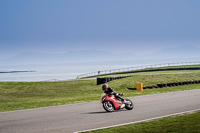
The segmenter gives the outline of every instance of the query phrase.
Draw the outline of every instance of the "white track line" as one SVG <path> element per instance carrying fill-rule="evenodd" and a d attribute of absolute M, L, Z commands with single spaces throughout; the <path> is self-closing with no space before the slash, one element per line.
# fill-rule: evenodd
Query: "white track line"
<path fill-rule="evenodd" d="M 128 125 L 137 123 L 150 121 L 153 120 L 167 117 L 179 115 L 188 113 L 193 112 L 200 111 L 200 109 L 197 109 L 193 110 L 183 112 L 177 113 L 176 113 L 168 115 L 157 117 L 152 118 L 138 121 L 126 123 L 115 125 L 104 127 L 92 129 L 81 131 L 74 132 L 72 133 L 77 133 L 91 131 L 102 129 L 110 128 L 120 126 Z"/>

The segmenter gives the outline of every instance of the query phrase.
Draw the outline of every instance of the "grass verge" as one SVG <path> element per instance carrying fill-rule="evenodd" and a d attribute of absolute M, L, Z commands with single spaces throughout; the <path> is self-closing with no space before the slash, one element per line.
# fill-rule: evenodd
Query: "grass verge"
<path fill-rule="evenodd" d="M 178 133 L 200 133 L 200 112 L 195 112 L 197 113 L 187 114 L 183 115 L 174 117 L 168 117 L 155 120 L 148 122 L 142 122 L 137 124 L 133 124 L 122 126 L 105 129 L 98 130 L 94 131 L 90 131 L 86 133 L 100 133 L 104 132 L 109 133 L 147 133 L 165 133 L 169 132 Z"/>
<path fill-rule="evenodd" d="M 100 100 L 100 96 L 103 92 L 100 85 L 96 85 L 96 80 L 75 80 L 73 81 L 49 82 L 0 82 L 0 112 L 1 112 L 26 109 L 33 108 L 52 106 L 60 105 L 77 103 L 84 102 L 95 101 Z M 172 87 L 153 89 L 146 89 L 142 92 L 139 92 L 131 90 L 127 90 L 126 87 L 135 87 L 137 82 L 142 82 L 144 86 L 152 85 L 161 83 L 172 82 L 184 81 L 195 80 L 200 80 L 200 72 L 196 71 L 197 72 L 191 73 L 174 74 L 150 75 L 139 75 L 122 79 L 119 79 L 108 83 L 109 86 L 113 88 L 117 92 L 123 92 L 125 97 L 138 96 L 143 95 L 163 93 L 186 90 L 195 89 L 200 89 L 200 84 L 187 85 L 183 86 Z"/>
<path fill-rule="evenodd" d="M 104 77 L 120 76 L 129 75 L 134 75 L 132 74 L 136 75 L 147 74 L 162 73 L 175 73 L 188 72 L 192 72 L 199 71 L 200 73 L 200 70 L 171 70 L 159 71 L 160 68 L 160 70 L 163 69 L 167 69 L 174 68 L 172 69 L 179 68 L 195 68 L 200 67 L 200 65 L 185 65 L 183 66 L 170 66 L 164 67 L 152 68 L 148 68 L 136 70 L 125 71 L 121 72 L 117 72 L 105 74 L 103 74 L 92 76 L 85 77 L 82 79 L 89 78 Z M 140 72 L 142 71 L 149 70 L 153 70 L 156 69 L 156 71 L 150 72 L 152 71 L 144 72 Z"/>

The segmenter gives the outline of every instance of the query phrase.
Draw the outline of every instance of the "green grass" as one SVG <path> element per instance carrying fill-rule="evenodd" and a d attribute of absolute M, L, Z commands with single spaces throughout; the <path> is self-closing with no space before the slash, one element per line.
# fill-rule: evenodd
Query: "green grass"
<path fill-rule="evenodd" d="M 149 122 L 143 122 L 141 123 L 128 125 L 110 128 L 87 132 L 88 133 L 100 133 L 104 132 L 109 133 L 147 133 L 169 133 L 167 132 L 174 133 L 200 133 L 200 112 L 198 112 L 191 114 L 187 114 L 179 116 L 173 117 L 168 117 L 151 121 Z"/>
<path fill-rule="evenodd" d="M 113 74 L 101 76 L 94 77 L 92 78 L 96 78 L 99 77 L 97 78 L 110 77 L 125 76 L 131 76 L 135 75 L 133 76 L 138 75 L 151 75 L 166 74 L 175 74 L 190 73 L 195 73 L 200 72 L 200 70 L 181 70 L 177 71 L 162 71 L 148 72 L 144 72 L 134 73 L 120 74 Z M 85 79 L 87 79 L 86 77 Z"/>
<path fill-rule="evenodd" d="M 91 101 L 98 97 L 98 93 L 101 93 L 97 86 L 95 89 L 95 80 L 90 80 L 92 81 L 78 81 L 56 82 L 1 82 L 0 85 L 0 111 L 7 111 L 24 109 L 40 107 L 53 106 L 57 105 L 70 104 L 80 102 L 86 102 Z"/>
<path fill-rule="evenodd" d="M 162 73 L 175 73 L 190 72 L 196 72 L 196 71 L 200 72 L 200 70 L 179 70 L 159 71 L 159 69 L 175 68 L 189 68 L 200 67 L 200 65 L 186 65 L 182 66 L 171 66 L 165 67 L 151 68 L 147 68 L 143 69 L 135 70 L 120 72 L 112 73 L 97 75 L 93 76 L 85 77 L 82 79 L 89 78 L 104 77 L 110 77 L 117 76 L 132 75 L 136 75 L 147 74 Z M 157 71 L 151 72 L 152 71 L 146 72 L 139 72 L 137 71 L 146 70 L 152 70 L 154 69 L 158 69 Z M 127 72 L 129 73 L 126 73 Z"/>
<path fill-rule="evenodd" d="M 77 103 L 84 102 L 95 101 L 100 100 L 100 96 L 103 92 L 100 85 L 96 85 L 96 79 L 92 80 L 77 80 L 71 81 L 49 82 L 0 82 L 0 112 L 33 108 L 52 106 L 60 105 Z M 139 75 L 131 77 L 115 80 L 108 83 L 109 86 L 113 88 L 117 92 L 123 92 L 125 97 L 137 96 L 144 95 L 152 94 L 165 93 L 175 91 L 180 91 L 185 90 L 196 89 L 200 88 L 200 84 L 189 85 L 173 87 L 162 88 L 152 89 L 146 89 L 142 92 L 131 90 L 126 89 L 126 87 L 136 87 L 136 83 L 139 82 L 143 83 L 143 86 L 154 85 L 154 84 L 170 82 L 184 81 L 193 80 L 200 80 L 200 72 L 197 72 L 191 73 L 175 74 L 149 75 Z"/>

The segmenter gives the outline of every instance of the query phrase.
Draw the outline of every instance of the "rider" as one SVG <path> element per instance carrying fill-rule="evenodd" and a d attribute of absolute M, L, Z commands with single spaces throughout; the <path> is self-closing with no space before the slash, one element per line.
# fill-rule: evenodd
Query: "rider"
<path fill-rule="evenodd" d="M 121 101 L 123 101 L 124 103 L 125 99 L 123 98 L 110 87 L 109 88 L 107 84 L 104 84 L 102 87 L 102 88 L 104 92 L 105 93 L 109 95 L 113 94 L 113 96 L 114 94 L 116 98 L 121 99 Z"/>

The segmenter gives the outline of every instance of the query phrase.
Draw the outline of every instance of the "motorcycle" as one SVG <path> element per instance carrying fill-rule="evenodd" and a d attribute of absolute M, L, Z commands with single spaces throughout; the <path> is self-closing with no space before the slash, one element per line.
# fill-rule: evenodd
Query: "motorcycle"
<path fill-rule="evenodd" d="M 133 105 L 132 101 L 126 98 L 125 99 L 123 102 L 119 99 L 116 98 L 115 95 L 107 95 L 106 93 L 102 93 L 104 94 L 101 94 L 101 102 L 103 106 L 103 107 L 107 112 L 111 112 L 115 110 L 117 110 L 124 109 L 124 108 L 128 110 L 132 110 L 134 105 Z M 119 95 L 121 96 L 124 94 L 120 93 Z"/>

